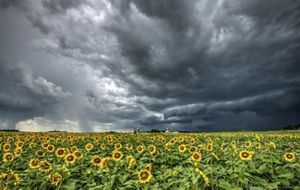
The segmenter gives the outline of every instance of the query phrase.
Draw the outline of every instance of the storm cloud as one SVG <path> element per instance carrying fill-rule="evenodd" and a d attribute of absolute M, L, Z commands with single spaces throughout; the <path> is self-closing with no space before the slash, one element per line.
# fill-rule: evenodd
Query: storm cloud
<path fill-rule="evenodd" d="M 188 1 L 176 0 L 122 0 L 102 1 L 41 0 L 5 1 L 0 1 L 0 121 L 3 128 L 18 128 L 24 130 L 33 126 L 35 130 L 46 130 L 53 122 L 53 129 L 63 129 L 81 131 L 130 130 L 136 129 L 147 130 L 152 128 L 178 130 L 205 131 L 230 130 L 268 130 L 282 127 L 287 124 L 299 122 L 300 102 L 300 53 L 300 2 L 292 0 L 281 1 L 277 0 L 243 0 L 238 2 L 231 0 L 192 0 Z"/>

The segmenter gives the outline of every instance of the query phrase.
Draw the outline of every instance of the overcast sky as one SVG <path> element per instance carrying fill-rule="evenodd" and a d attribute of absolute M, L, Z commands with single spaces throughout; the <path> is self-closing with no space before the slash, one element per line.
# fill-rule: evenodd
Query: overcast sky
<path fill-rule="evenodd" d="M 103 131 L 118 130 L 129 131 L 134 129 L 147 130 L 153 128 L 161 129 L 203 131 L 253 129 L 267 130 L 281 127 L 285 125 L 300 122 L 300 0 L 113 0 L 0 0 L 0 128 L 39 131 L 56 130 L 81 131 Z"/>

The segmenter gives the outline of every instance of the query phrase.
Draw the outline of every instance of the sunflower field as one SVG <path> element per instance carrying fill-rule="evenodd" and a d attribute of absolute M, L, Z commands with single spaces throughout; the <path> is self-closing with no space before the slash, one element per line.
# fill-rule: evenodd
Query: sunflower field
<path fill-rule="evenodd" d="M 0 154 L 1 158 L 0 173 L 0 189 L 59 189 L 63 190 L 78 189 L 103 190 L 128 190 L 143 189 L 152 190 L 169 189 L 173 190 L 228 189 L 300 189 L 300 134 L 250 133 L 118 133 L 68 133 L 60 132 L 38 133 L 14 132 L 0 132 Z"/>

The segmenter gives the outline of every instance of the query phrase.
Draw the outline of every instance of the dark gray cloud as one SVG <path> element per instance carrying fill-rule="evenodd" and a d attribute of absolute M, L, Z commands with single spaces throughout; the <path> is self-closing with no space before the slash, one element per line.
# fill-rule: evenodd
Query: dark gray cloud
<path fill-rule="evenodd" d="M 24 62 L 26 69 L 16 65 L 12 67 L 3 60 L 1 66 L 0 108 L 1 112 L 11 115 L 6 123 L 12 119 L 16 122 L 35 117 L 42 117 L 51 121 L 62 120 L 77 121 L 83 130 L 95 130 L 95 124 L 106 129 L 130 130 L 136 128 L 145 129 L 156 128 L 180 130 L 231 130 L 244 128 L 261 130 L 276 128 L 289 123 L 299 122 L 300 69 L 299 64 L 300 35 L 299 30 L 300 2 L 291 0 L 244 1 L 200 0 L 183 1 L 177 0 L 149 1 L 133 0 L 123 1 L 119 0 L 107 1 L 50 1 L 46 0 L 40 1 L 27 0 L 22 3 L 18 1 L 1 1 L 3 16 L 8 17 L 16 12 L 27 19 L 30 30 L 39 30 L 38 34 L 26 35 L 21 42 L 33 52 L 23 54 L 24 61 L 18 50 L 15 54 L 19 59 L 14 62 Z M 6 42 L 0 46 L 0 52 L 8 52 L 8 46 L 19 47 L 20 41 Z M 1 56 L 7 59 L 14 59 L 14 53 L 2 53 Z M 3 27 L 8 26 L 7 22 L 1 21 Z"/>

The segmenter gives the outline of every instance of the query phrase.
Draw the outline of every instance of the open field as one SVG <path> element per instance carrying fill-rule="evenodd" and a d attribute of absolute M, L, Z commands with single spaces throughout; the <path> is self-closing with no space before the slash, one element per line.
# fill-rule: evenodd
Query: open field
<path fill-rule="evenodd" d="M 0 189 L 89 189 L 93 190 L 112 189 L 181 189 L 278 189 L 300 189 L 300 164 L 299 160 L 300 152 L 300 133 L 271 133 L 261 132 L 255 133 L 251 132 L 241 133 L 197 133 L 183 134 L 161 133 L 157 134 L 145 133 L 126 133 L 122 134 L 96 133 L 15 133 L 1 132 L 0 137 L 1 148 L 0 183 Z"/>

